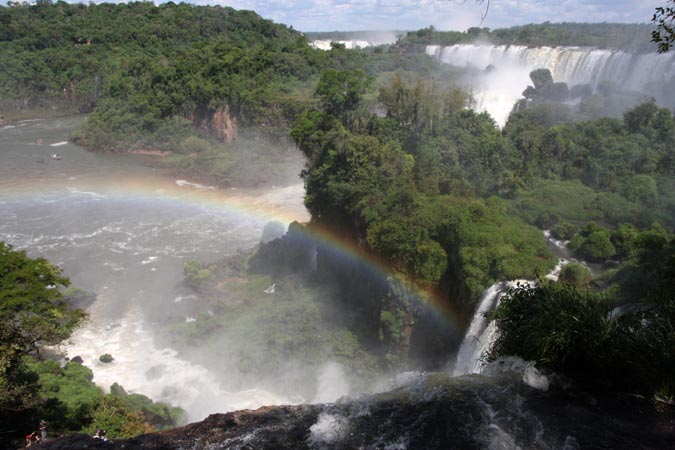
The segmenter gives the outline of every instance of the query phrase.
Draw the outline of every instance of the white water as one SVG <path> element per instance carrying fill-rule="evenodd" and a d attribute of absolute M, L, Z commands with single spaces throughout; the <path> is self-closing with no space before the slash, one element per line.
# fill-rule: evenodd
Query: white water
<path fill-rule="evenodd" d="M 532 281 L 520 280 L 495 283 L 486 290 L 481 297 L 474 315 L 456 356 L 453 369 L 453 376 L 458 376 L 475 373 L 484 373 L 487 365 L 486 361 L 496 339 L 499 331 L 494 321 L 488 322 L 487 315 L 498 306 L 501 299 L 509 289 L 522 285 L 535 283 Z M 557 281 L 562 267 L 572 261 L 566 246 L 566 242 L 554 239 L 549 230 L 544 230 L 544 236 L 560 257 L 558 263 L 545 277 L 550 280 Z M 543 383 L 530 369 L 522 369 L 524 382 L 530 384 L 528 380 L 539 386 Z"/>
<path fill-rule="evenodd" d="M 186 410 L 190 421 L 203 419 L 207 414 L 303 400 L 255 388 L 254 381 L 239 389 L 230 372 L 196 364 L 190 358 L 157 341 L 154 332 L 159 322 L 187 320 L 200 311 L 197 297 L 180 290 L 183 267 L 188 258 L 212 261 L 259 243 L 265 223 L 272 219 L 288 222 L 308 218 L 302 203 L 304 193 L 302 183 L 265 192 L 221 190 L 169 177 L 117 155 L 101 155 L 88 152 L 65 140 L 82 118 L 63 118 L 23 122 L 0 132 L 0 239 L 20 249 L 27 249 L 31 257 L 43 256 L 59 266 L 77 287 L 96 294 L 98 299 L 88 308 L 90 319 L 60 348 L 70 359 L 79 355 L 94 372 L 94 382 L 106 392 L 113 383 L 119 383 L 128 391 L 146 395 L 154 400 L 167 401 Z M 51 143 L 57 144 L 64 160 L 49 160 Z M 107 365 L 99 361 L 99 356 L 109 353 L 115 360 Z M 34 145 L 37 139 L 43 139 L 45 146 Z"/>
<path fill-rule="evenodd" d="M 254 409 L 263 405 L 290 404 L 291 400 L 260 389 L 252 389 L 236 392 L 228 392 L 223 390 L 216 376 L 206 368 L 182 358 L 175 350 L 167 347 L 159 347 L 147 325 L 144 314 L 138 305 L 142 302 L 142 292 L 132 300 L 131 307 L 121 319 L 112 323 L 104 323 L 101 307 L 106 301 L 105 296 L 110 294 L 105 291 L 89 311 L 91 315 L 90 323 L 76 331 L 64 349 L 71 356 L 81 356 L 84 364 L 95 372 L 95 383 L 106 390 L 114 383 L 120 383 L 128 392 L 146 395 L 156 401 L 162 401 L 181 406 L 188 414 L 187 421 L 199 420 L 209 414 L 244 409 Z M 113 363 L 101 363 L 98 358 L 105 353 L 113 355 Z"/>
<path fill-rule="evenodd" d="M 473 373 L 481 373 L 485 365 L 486 355 L 490 350 L 497 336 L 497 328 L 493 321 L 488 323 L 487 315 L 496 307 L 509 288 L 515 288 L 518 283 L 528 283 L 524 280 L 495 283 L 483 293 L 470 325 L 459 348 L 453 370 L 453 376 L 460 376 Z"/>
<path fill-rule="evenodd" d="M 616 50 L 606 50 L 578 47 L 543 47 L 476 45 L 461 44 L 448 46 L 429 45 L 426 49 L 426 53 L 448 64 L 476 71 L 475 76 L 471 76 L 470 88 L 476 100 L 478 110 L 490 113 L 500 125 L 504 125 L 515 102 L 522 98 L 522 93 L 528 85 L 532 84 L 528 74 L 534 69 L 545 68 L 551 71 L 554 81 L 567 83 L 569 87 L 580 84 L 589 84 L 595 88 L 600 81 L 608 80 L 616 83 L 625 89 L 639 91 L 651 83 L 663 83 L 675 76 L 675 54 L 634 54 Z M 490 72 L 483 72 L 490 65 L 496 69 Z"/>

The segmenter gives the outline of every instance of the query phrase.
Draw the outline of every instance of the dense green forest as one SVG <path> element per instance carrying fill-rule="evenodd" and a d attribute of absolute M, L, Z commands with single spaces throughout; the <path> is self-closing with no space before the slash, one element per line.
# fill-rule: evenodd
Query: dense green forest
<path fill-rule="evenodd" d="M 497 45 L 546 46 L 588 46 L 642 52 L 654 52 L 655 46 L 649 41 L 655 26 L 648 24 L 601 23 L 553 23 L 547 22 L 542 24 L 531 24 L 501 29 L 480 28 L 476 27 L 470 28 L 465 32 L 436 30 L 433 26 L 415 31 L 409 32 L 399 41 L 399 45 L 449 45 L 480 42 L 487 42 Z"/>
<path fill-rule="evenodd" d="M 222 308 L 215 317 L 177 330 L 183 339 L 203 343 L 212 329 L 229 327 L 229 299 L 217 288 L 222 277 L 247 283 L 228 295 L 240 299 L 274 281 L 288 288 L 286 303 L 259 302 L 262 318 L 252 315 L 241 302 L 234 305 L 244 324 L 265 323 L 264 339 L 253 335 L 242 352 L 271 341 L 279 344 L 273 359 L 241 363 L 267 369 L 292 354 L 312 359 L 327 349 L 346 361 L 359 359 L 358 370 L 407 368 L 412 337 L 421 317 L 401 286 L 413 286 L 423 299 L 441 299 L 443 306 L 470 314 L 483 289 L 498 281 L 519 278 L 537 279 L 557 263 L 543 238 L 542 229 L 551 229 L 580 259 L 601 265 L 602 275 L 594 280 L 582 265 L 569 265 L 557 285 L 518 290 L 496 315 L 505 331 L 498 352 L 519 354 L 585 382 L 578 369 L 600 353 L 590 376 L 610 377 L 609 368 L 631 373 L 624 384 L 612 378 L 612 387 L 672 396 L 673 354 L 660 350 L 673 348 L 673 297 L 667 292 L 672 269 L 675 198 L 675 129 L 673 112 L 648 99 L 624 112 L 614 110 L 613 118 L 596 118 L 611 109 L 612 89 L 605 85 L 584 94 L 578 106 L 572 108 L 561 99 L 537 93 L 542 72 L 533 72 L 528 107 L 517 108 L 501 131 L 489 115 L 470 110 L 471 96 L 455 86 L 452 70 L 411 48 L 418 44 L 467 42 L 485 34 L 492 42 L 529 45 L 588 45 L 625 48 L 628 38 L 649 42 L 650 27 L 639 25 L 542 24 L 491 31 L 471 28 L 467 33 L 442 33 L 430 28 L 409 34 L 396 46 L 358 51 L 336 45 L 328 52 L 311 49 L 304 35 L 249 12 L 219 7 L 143 3 L 86 5 L 41 1 L 34 5 L 12 3 L 0 10 L 0 107 L 6 115 L 31 107 L 92 113 L 74 139 L 93 150 L 159 149 L 172 153 L 160 163 L 224 184 L 243 182 L 246 164 L 269 160 L 278 148 L 298 146 L 307 161 L 303 176 L 311 222 L 303 228 L 321 231 L 350 244 L 354 251 L 391 269 L 386 285 L 373 296 L 370 277 L 324 257 L 324 270 L 342 285 L 345 279 L 358 277 L 339 293 L 345 305 L 366 317 L 329 330 L 311 345 L 279 337 L 291 322 L 305 336 L 318 335 L 318 319 L 334 306 L 316 302 L 324 292 L 287 272 L 256 267 L 268 252 L 207 267 L 192 261 L 186 269 L 186 280 Z M 9 345 L 2 382 L 12 382 L 17 391 L 2 401 L 25 416 L 65 417 L 62 427 L 92 426 L 102 403 L 121 408 L 135 433 L 150 420 L 132 421 L 138 404 L 161 410 L 159 423 L 169 424 L 176 411 L 125 395 L 122 388 L 105 395 L 93 388 L 89 370 L 72 362 L 63 367 L 24 358 L 33 348 Z M 75 418 L 70 396 L 53 379 L 88 381 L 82 415 Z M 558 342 L 534 333 L 545 329 L 547 317 L 562 327 Z M 655 377 L 638 355 L 653 355 L 659 351 Z M 578 323 L 604 334 L 583 341 Z M 586 321 L 552 319 L 569 317 L 583 307 Z M 617 306 L 625 309 L 616 321 L 606 313 Z M 81 318 L 76 314 L 64 331 L 68 334 Z M 631 326 L 644 336 L 628 340 Z M 11 285 L 0 293 L 13 301 Z M 70 315 L 56 296 L 60 314 Z M 628 365 L 613 364 L 624 355 Z M 22 404 L 24 391 L 32 403 Z M 56 343 L 66 335 L 49 337 Z M 52 284 L 67 284 L 61 277 Z"/>
<path fill-rule="evenodd" d="M 398 77 L 380 87 L 377 100 L 387 114 L 369 114 L 368 79 L 361 71 L 327 71 L 323 74 L 316 91 L 322 109 L 306 112 L 294 122 L 292 135 L 309 161 L 304 175 L 312 221 L 366 243 L 369 250 L 386 259 L 400 276 L 434 291 L 441 290 L 451 303 L 471 303 L 494 281 L 519 278 L 538 279 L 554 264 L 537 228 L 552 228 L 554 236 L 571 240 L 568 247 L 579 259 L 603 265 L 602 277 L 593 282 L 590 271 L 580 264 L 569 265 L 561 275 L 561 284 L 571 286 L 569 290 L 543 287 L 521 290 L 512 296 L 522 303 L 505 303 L 496 316 L 505 326 L 496 355 L 517 354 L 569 375 L 573 379 L 599 389 L 587 380 L 607 375 L 603 388 L 626 389 L 671 397 L 674 356 L 668 349 L 673 345 L 673 299 L 666 287 L 672 277 L 667 267 L 654 265 L 651 258 L 663 261 L 671 259 L 673 235 L 661 225 L 673 226 L 673 178 L 672 151 L 675 135 L 672 112 L 648 100 L 625 112 L 622 119 L 581 120 L 576 109 L 553 101 L 540 102 L 513 114 L 501 132 L 489 116 L 463 108 L 466 98 L 426 79 L 408 80 Z M 603 292 L 587 301 L 589 322 L 564 320 L 581 297 L 574 290 Z M 583 337 L 582 328 L 594 326 L 592 320 L 603 322 L 604 335 Z M 395 318 L 410 313 L 404 303 L 387 306 Z M 546 320 L 559 321 L 562 336 L 549 335 Z M 528 303 L 541 301 L 543 308 L 524 315 Z M 654 371 L 645 365 L 644 355 L 657 355 Z M 641 324 L 640 338 L 622 339 L 633 332 L 636 321 Z M 596 356 L 609 364 L 588 365 L 588 359 Z M 609 366 L 627 377 L 609 376 Z M 613 307 L 623 313 L 610 316 Z M 544 304 L 550 294 L 555 300 Z M 558 353 L 548 354 L 552 345 Z"/>
<path fill-rule="evenodd" d="M 158 6 L 147 3 L 85 5 L 60 2 L 41 1 L 34 5 L 15 3 L 0 8 L 0 56 L 6 63 L 0 69 L 0 112 L 9 117 L 24 109 L 93 112 L 84 128 L 73 138 L 91 150 L 123 151 L 145 149 L 171 151 L 173 156 L 157 162 L 199 176 L 220 185 L 243 184 L 264 178 L 273 184 L 281 175 L 274 172 L 273 164 L 267 164 L 278 145 L 286 143 L 290 120 L 313 105 L 312 91 L 320 74 L 325 69 L 362 68 L 371 74 L 394 69 L 439 70 L 439 64 L 423 55 L 377 50 L 368 58 L 361 52 L 337 47 L 329 52 L 311 49 L 302 33 L 261 18 L 252 11 L 237 11 L 228 7 L 200 7 L 169 2 Z M 251 177 L 245 166 L 258 163 L 266 177 Z"/>

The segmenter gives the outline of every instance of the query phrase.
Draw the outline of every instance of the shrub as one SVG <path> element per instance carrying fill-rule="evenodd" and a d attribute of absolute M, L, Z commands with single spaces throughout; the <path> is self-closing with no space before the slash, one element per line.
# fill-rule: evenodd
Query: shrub
<path fill-rule="evenodd" d="M 579 248 L 577 252 L 583 259 L 593 262 L 601 262 L 615 255 L 616 254 L 616 250 L 610 239 L 609 233 L 604 230 L 597 230 L 588 235 Z"/>
<path fill-rule="evenodd" d="M 572 262 L 564 266 L 560 272 L 559 281 L 560 282 L 575 288 L 580 289 L 586 288 L 592 280 L 592 275 L 589 269 L 582 264 Z"/>

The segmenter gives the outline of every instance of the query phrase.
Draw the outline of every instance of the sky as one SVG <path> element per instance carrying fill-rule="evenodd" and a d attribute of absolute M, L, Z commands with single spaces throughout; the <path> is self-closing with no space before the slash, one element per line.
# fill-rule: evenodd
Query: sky
<path fill-rule="evenodd" d="M 230 6 L 236 9 L 252 9 L 262 16 L 302 31 L 394 30 L 415 30 L 432 25 L 438 29 L 463 31 L 472 26 L 499 28 L 530 23 L 553 22 L 612 22 L 643 23 L 650 22 L 656 7 L 665 5 L 666 0 L 490 0 L 490 7 L 481 26 L 481 13 L 485 11 L 487 0 L 481 6 L 474 0 L 190 0 L 196 4 L 217 4 Z"/>
<path fill-rule="evenodd" d="M 432 25 L 439 30 L 452 30 L 463 31 L 471 27 L 479 26 L 494 29 L 530 23 L 555 22 L 609 22 L 642 23 L 650 22 L 656 7 L 665 5 L 667 0 L 489 0 L 490 6 L 482 25 L 480 21 L 488 0 L 483 0 L 482 6 L 475 0 L 182 0 L 193 4 L 230 6 L 236 9 L 252 9 L 265 18 L 291 26 L 301 31 L 399 30 L 415 30 Z M 0 4 L 6 4 L 8 0 L 0 0 Z M 117 4 L 118 0 L 106 0 Z M 156 5 L 164 0 L 155 0 Z M 93 0 L 96 4 L 102 0 Z M 181 0 L 173 0 L 178 4 Z"/>

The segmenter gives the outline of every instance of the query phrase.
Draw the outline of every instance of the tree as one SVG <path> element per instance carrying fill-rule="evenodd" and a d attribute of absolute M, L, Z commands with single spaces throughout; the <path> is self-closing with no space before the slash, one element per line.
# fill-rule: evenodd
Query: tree
<path fill-rule="evenodd" d="M 11 245 L 0 242 L 0 423 L 8 427 L 21 425 L 38 401 L 37 395 L 36 376 L 26 367 L 24 357 L 29 354 L 39 352 L 40 346 L 57 344 L 69 337 L 73 330 L 85 318 L 85 313 L 78 309 L 71 309 L 59 288 L 70 285 L 68 278 L 62 276 L 61 270 L 42 258 L 33 259 L 28 257 L 24 251 L 14 251 Z"/>
<path fill-rule="evenodd" d="M 43 258 L 32 259 L 28 257 L 24 251 L 15 251 L 11 245 L 0 242 L 0 334 L 3 344 L 11 344 L 14 351 L 24 354 L 39 352 L 40 347 L 46 345 L 55 345 L 68 338 L 77 325 L 85 318 L 84 311 L 70 308 L 66 299 L 59 288 L 71 285 L 69 279 L 63 276 L 60 269 Z"/>
<path fill-rule="evenodd" d="M 330 69 L 324 72 L 317 86 L 316 95 L 320 100 L 326 112 L 337 117 L 344 118 L 346 113 L 354 110 L 360 102 L 370 83 L 370 81 L 363 71 L 358 69 L 346 71 L 341 71 Z"/>
<path fill-rule="evenodd" d="M 652 33 L 652 41 L 658 45 L 658 53 L 665 53 L 671 49 L 675 42 L 675 0 L 668 0 L 668 3 L 673 6 L 659 7 L 655 8 L 655 13 L 651 21 L 657 25 L 656 29 Z"/>

